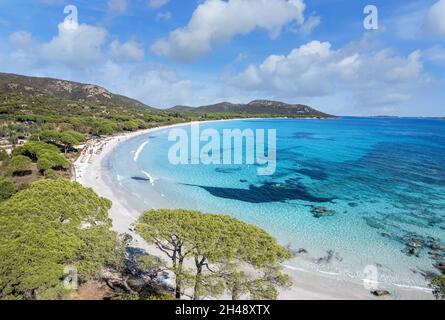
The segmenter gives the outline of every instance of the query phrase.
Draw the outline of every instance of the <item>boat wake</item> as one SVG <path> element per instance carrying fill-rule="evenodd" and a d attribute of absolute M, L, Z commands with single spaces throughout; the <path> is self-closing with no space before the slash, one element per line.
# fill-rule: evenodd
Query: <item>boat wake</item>
<path fill-rule="evenodd" d="M 142 172 L 148 179 L 152 186 L 156 185 L 155 184 L 156 179 L 151 176 L 150 174 L 145 171 L 142 171 Z"/>
<path fill-rule="evenodd" d="M 137 150 L 134 155 L 134 159 L 133 157 L 134 162 L 137 162 L 139 158 L 139 157 L 142 152 L 144 148 L 149 142 L 150 141 L 147 141 L 145 142 L 139 146 Z"/>

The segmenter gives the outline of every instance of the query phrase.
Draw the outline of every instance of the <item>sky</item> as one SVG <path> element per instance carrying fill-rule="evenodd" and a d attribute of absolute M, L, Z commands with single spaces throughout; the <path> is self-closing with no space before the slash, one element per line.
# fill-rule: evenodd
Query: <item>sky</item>
<path fill-rule="evenodd" d="M 245 103 L 257 99 L 267 99 L 306 104 L 325 112 L 338 115 L 358 115 L 445 116 L 445 0 L 354 0 L 101 0 L 97 1 L 79 0 L 0 0 L 0 71 L 33 76 L 44 76 L 100 85 L 113 92 L 135 98 L 153 107 L 168 108 L 177 105 L 198 106 L 221 102 Z M 365 10 L 369 5 L 373 5 L 372 11 Z"/>

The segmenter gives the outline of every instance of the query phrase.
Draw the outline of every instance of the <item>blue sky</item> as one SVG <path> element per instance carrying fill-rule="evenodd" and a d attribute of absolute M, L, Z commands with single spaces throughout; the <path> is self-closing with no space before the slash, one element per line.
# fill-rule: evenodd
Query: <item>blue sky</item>
<path fill-rule="evenodd" d="M 222 101 L 248 102 L 254 99 L 272 99 L 295 103 L 305 103 L 324 111 L 340 115 L 367 115 L 390 114 L 406 116 L 445 116 L 445 0 L 350 1 L 346 0 L 110 0 L 93 1 L 57 0 L 12 1 L 0 0 L 0 71 L 37 76 L 46 76 L 102 85 L 112 91 L 138 99 L 151 106 L 165 108 L 180 104 L 198 106 Z M 378 30 L 366 30 L 362 24 L 366 16 L 362 11 L 370 3 L 378 8 Z M 78 22 L 65 21 L 64 7 L 73 4 L 78 12 Z"/>

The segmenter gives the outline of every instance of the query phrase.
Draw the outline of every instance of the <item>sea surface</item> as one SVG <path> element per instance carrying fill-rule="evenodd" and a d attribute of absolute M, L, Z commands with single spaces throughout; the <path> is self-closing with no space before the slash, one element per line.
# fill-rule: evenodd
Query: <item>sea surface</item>
<path fill-rule="evenodd" d="M 201 124 L 200 129 L 214 128 L 221 133 L 223 129 L 277 129 L 277 169 L 273 176 L 258 176 L 257 165 L 171 165 L 168 159 L 168 151 L 175 142 L 168 141 L 169 129 L 140 136 L 121 144 L 104 160 L 111 173 L 113 187 L 127 192 L 131 205 L 140 210 L 155 208 L 187 208 L 207 212 L 227 214 L 263 228 L 297 253 L 296 258 L 286 263 L 287 267 L 320 272 L 358 280 L 363 279 L 372 270 L 377 270 L 378 281 L 402 287 L 426 288 L 429 279 L 440 271 L 434 266 L 444 260 L 445 230 L 445 121 L 431 119 L 361 118 L 344 117 L 339 119 L 315 120 L 267 119 L 217 122 Z M 190 131 L 190 126 L 184 126 L 185 130 Z"/>

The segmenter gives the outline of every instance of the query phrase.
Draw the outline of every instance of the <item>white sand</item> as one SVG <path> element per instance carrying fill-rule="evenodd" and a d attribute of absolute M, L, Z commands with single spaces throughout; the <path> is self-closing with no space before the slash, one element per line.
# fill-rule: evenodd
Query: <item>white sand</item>
<path fill-rule="evenodd" d="M 115 189 L 106 182 L 108 173 L 103 166 L 102 161 L 118 144 L 137 136 L 169 128 L 187 125 L 188 124 L 176 124 L 176 125 L 144 130 L 131 133 L 117 135 L 103 139 L 90 141 L 74 165 L 76 174 L 75 180 L 87 187 L 91 187 L 101 196 L 111 200 L 113 204 L 109 214 L 113 221 L 113 229 L 121 233 L 129 233 L 135 238 L 132 245 L 144 249 L 151 254 L 165 258 L 161 252 L 152 246 L 148 246 L 142 239 L 130 231 L 131 224 L 136 220 L 140 213 L 131 208 L 126 201 L 126 195 Z M 411 299 L 433 299 L 431 293 L 410 288 L 380 287 L 393 293 L 392 297 L 377 298 L 371 295 L 369 290 L 365 289 L 363 284 L 352 281 L 346 281 L 335 276 L 287 267 L 285 270 L 291 278 L 293 285 L 290 289 L 282 290 L 278 299 L 290 300 L 327 299 L 331 300 L 338 299 Z M 153 199 L 154 202 L 160 199 Z"/>

